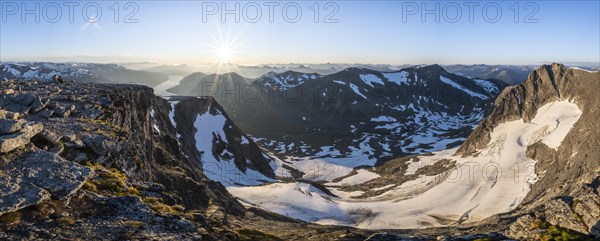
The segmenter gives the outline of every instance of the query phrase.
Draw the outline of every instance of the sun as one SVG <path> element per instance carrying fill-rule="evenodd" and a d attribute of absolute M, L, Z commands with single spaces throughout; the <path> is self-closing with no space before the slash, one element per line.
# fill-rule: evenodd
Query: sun
<path fill-rule="evenodd" d="M 231 45 L 227 44 L 220 44 L 216 49 L 216 58 L 218 62 L 222 64 L 227 63 L 232 63 L 234 58 L 234 51 Z"/>
<path fill-rule="evenodd" d="M 239 58 L 245 55 L 245 52 L 240 52 L 239 49 L 243 44 L 238 41 L 240 40 L 241 32 L 237 32 L 237 35 L 232 35 L 229 31 L 225 34 L 221 31 L 220 27 L 217 27 L 216 32 L 211 36 L 213 41 L 211 42 L 206 42 L 202 43 L 209 47 L 208 51 L 212 56 L 212 65 L 217 68 L 217 73 L 223 73 L 232 72 L 237 70 L 238 62 L 243 61 Z"/>

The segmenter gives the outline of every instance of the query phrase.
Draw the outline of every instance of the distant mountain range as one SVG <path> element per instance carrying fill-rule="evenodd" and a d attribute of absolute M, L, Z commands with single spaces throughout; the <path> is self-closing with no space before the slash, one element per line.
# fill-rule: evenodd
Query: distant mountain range
<path fill-rule="evenodd" d="M 149 86 L 151 87 L 156 86 L 168 79 L 167 75 L 163 73 L 133 70 L 114 64 L 73 63 L 58 63 L 36 62 L 24 62 L 22 63 L 0 63 L 0 79 L 46 80 L 52 80 L 54 75 L 61 76 L 67 81 L 74 80 L 81 82 L 116 83 L 135 83 Z"/>
<path fill-rule="evenodd" d="M 332 75 L 309 74 L 291 71 L 280 73 L 271 72 L 257 79 L 247 79 L 235 73 L 216 75 L 193 74 L 183 79 L 180 85 L 168 90 L 179 95 L 212 96 L 224 107 L 228 114 L 243 131 L 253 136 L 258 143 L 285 159 L 285 155 L 342 158 L 351 159 L 347 165 L 372 165 L 377 161 L 395 157 L 444 149 L 459 145 L 479 122 L 490 112 L 495 98 L 506 85 L 503 81 L 491 79 L 472 79 L 447 72 L 439 65 L 412 67 L 393 72 L 383 72 L 361 68 L 350 68 Z"/>
<path fill-rule="evenodd" d="M 316 73 L 322 75 L 328 75 L 336 73 L 348 68 L 363 68 L 383 72 L 391 72 L 414 66 L 426 66 L 424 65 L 398 65 L 376 64 L 343 64 L 333 63 L 311 64 L 279 64 L 245 65 L 227 64 L 222 66 L 216 65 L 192 65 L 186 64 L 174 65 L 160 64 L 147 62 L 133 63 L 104 64 L 84 63 L 60 63 L 38 62 L 3 62 L 2 65 L 16 65 L 15 69 L 25 73 L 21 69 L 25 66 L 39 68 L 40 76 L 32 72 L 27 76 L 31 78 L 47 78 L 47 74 L 55 71 L 60 72 L 63 76 L 76 78 L 82 81 L 95 82 L 137 83 L 154 87 L 166 80 L 170 76 L 185 76 L 195 73 L 204 73 L 204 74 L 233 72 L 250 79 L 258 78 L 271 72 L 276 73 L 283 73 L 289 71 L 304 73 Z M 482 64 L 472 65 L 455 64 L 451 65 L 440 65 L 449 72 L 470 78 L 489 79 L 499 79 L 510 85 L 518 84 L 525 80 L 530 72 L 535 69 L 537 65 L 486 65 Z M 600 66 L 593 63 L 570 63 L 568 67 L 577 67 L 588 70 L 599 70 Z M 13 78 L 22 78 L 18 75 L 5 74 L 7 71 L 0 69 L 0 77 Z"/>
<path fill-rule="evenodd" d="M 505 82 L 510 85 L 514 85 L 519 84 L 525 80 L 530 72 L 534 70 L 536 66 L 523 66 L 501 65 L 444 65 L 444 68 L 448 71 L 455 74 L 473 78 L 492 78 L 501 80 Z"/>
<path fill-rule="evenodd" d="M 413 66 L 426 66 L 424 65 L 397 65 L 375 64 L 339 64 L 333 63 L 311 64 L 282 64 L 244 65 L 229 64 L 224 66 L 212 65 L 165 65 L 145 63 L 122 64 L 128 68 L 154 72 L 159 72 L 171 75 L 188 75 L 192 73 L 201 72 L 207 74 L 219 72 L 221 73 L 230 72 L 234 72 L 242 76 L 249 78 L 257 78 L 270 72 L 281 73 L 288 71 L 292 71 L 304 73 L 317 73 L 323 75 L 327 75 L 342 71 L 348 68 L 364 68 L 384 72 L 391 72 L 406 68 Z M 477 64 L 473 65 L 457 64 L 451 64 L 449 65 L 440 65 L 449 72 L 467 77 L 484 79 L 491 78 L 501 80 L 511 85 L 519 84 L 525 80 L 530 72 L 534 70 L 538 65 L 493 65 Z M 597 63 L 572 63 L 566 65 L 570 67 L 578 67 L 583 69 L 592 70 L 600 68 Z"/>

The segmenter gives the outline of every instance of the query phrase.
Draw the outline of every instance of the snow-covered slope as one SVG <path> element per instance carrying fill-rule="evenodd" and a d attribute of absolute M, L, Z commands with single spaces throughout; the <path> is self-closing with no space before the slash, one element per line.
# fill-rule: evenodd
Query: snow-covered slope
<path fill-rule="evenodd" d="M 241 185 L 257 185 L 262 183 L 275 181 L 271 165 L 273 161 L 261 151 L 251 139 L 243 133 L 239 129 L 228 117 L 220 106 L 211 98 L 179 97 L 171 97 L 172 109 L 169 116 L 177 132 L 178 143 L 183 146 L 187 155 L 198 161 L 207 177 L 212 180 L 221 182 L 224 186 Z"/>
<path fill-rule="evenodd" d="M 304 183 L 275 184 L 252 187 L 233 187 L 227 188 L 231 193 L 247 202 L 287 216 L 324 224 L 348 225 L 363 228 L 414 228 L 447 225 L 481 220 L 494 214 L 511 211 L 523 200 L 530 190 L 530 185 L 537 180 L 534 170 L 536 161 L 525 156 L 526 148 L 539 140 L 551 147 L 557 147 L 576 122 L 582 113 L 576 104 L 565 100 L 553 102 L 540 107 L 536 116 L 530 123 L 518 120 L 501 124 L 492 131 L 492 141 L 484 148 L 480 150 L 478 156 L 458 157 L 453 156 L 455 149 L 437 152 L 430 156 L 420 156 L 412 164 L 418 167 L 414 172 L 441 161 L 455 162 L 455 167 L 437 176 L 424 176 L 395 187 L 377 196 L 360 199 L 348 197 L 361 194 L 333 191 L 338 197 L 332 196 Z M 357 174 L 344 178 L 333 185 L 355 185 L 377 178 L 375 174 L 361 169 Z"/>

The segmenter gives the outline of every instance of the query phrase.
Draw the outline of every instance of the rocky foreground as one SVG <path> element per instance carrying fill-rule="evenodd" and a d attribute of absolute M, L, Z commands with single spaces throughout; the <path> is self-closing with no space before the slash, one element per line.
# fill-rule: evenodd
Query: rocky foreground
<path fill-rule="evenodd" d="M 574 167 L 569 175 L 580 174 L 583 178 L 575 179 L 559 189 L 549 182 L 533 190 L 534 194 L 515 214 L 499 215 L 482 222 L 465 226 L 411 230 L 363 230 L 344 227 L 314 225 L 243 205 L 226 191 L 223 185 L 206 177 L 198 160 L 190 155 L 189 144 L 178 142 L 176 127 L 171 123 L 172 106 L 168 101 L 154 95 L 152 89 L 143 86 L 82 83 L 63 84 L 9 81 L 0 81 L 0 239 L 17 240 L 60 239 L 111 240 L 433 240 L 503 240 L 508 238 L 534 240 L 563 236 L 585 240 L 597 234 L 598 226 L 597 222 L 600 205 L 598 201 L 598 169 L 588 171 L 582 170 L 588 165 L 560 164 L 552 175 L 566 167 Z M 590 143 L 597 146 L 598 134 L 597 128 L 581 134 L 594 136 Z M 546 170 L 552 170 L 552 162 L 540 162 Z M 554 69 L 551 77 L 541 76 L 540 81 L 555 80 Z M 587 167 L 598 168 L 597 159 L 592 159 Z M 580 149 L 588 153 L 599 153 L 590 147 Z M 541 150 L 532 149 L 532 155 L 543 155 Z M 197 99 L 212 104 L 213 99 Z M 597 100 L 580 102 L 595 104 Z M 555 198 L 559 194 L 565 195 L 563 199 Z M 565 71 L 563 66 L 555 71 Z"/>
<path fill-rule="evenodd" d="M 339 227 L 331 227 L 308 224 L 253 208 L 246 208 L 230 195 L 221 184 L 207 179 L 199 163 L 182 153 L 190 153 L 177 141 L 175 129 L 170 120 L 171 103 L 154 95 L 152 89 L 143 86 L 82 83 L 55 84 L 51 83 L 1 81 L 0 86 L 0 230 L 0 239 L 19 240 L 60 239 L 115 240 L 302 240 L 311 237 L 317 240 L 365 240 L 373 233 Z M 210 99 L 198 99 L 207 103 L 215 102 Z"/>

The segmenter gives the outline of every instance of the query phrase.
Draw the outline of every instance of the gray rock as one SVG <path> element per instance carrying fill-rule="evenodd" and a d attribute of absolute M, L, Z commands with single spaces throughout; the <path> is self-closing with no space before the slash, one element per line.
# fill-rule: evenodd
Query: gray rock
<path fill-rule="evenodd" d="M 63 118 L 67 117 L 71 114 L 71 110 L 61 106 L 56 106 L 53 108 L 54 112 L 54 116 L 60 117 Z"/>
<path fill-rule="evenodd" d="M 31 138 L 39 133 L 43 130 L 43 125 L 38 123 L 36 124 L 28 124 L 22 129 L 18 132 L 8 135 L 0 136 L 0 153 L 6 153 L 23 146 L 29 143 Z"/>
<path fill-rule="evenodd" d="M 105 155 L 112 149 L 113 143 L 111 139 L 107 137 L 100 135 L 88 135 L 83 138 L 83 143 L 84 141 L 85 145 L 92 149 L 95 153 L 101 156 Z"/>
<path fill-rule="evenodd" d="M 53 147 L 49 149 L 48 148 L 48 152 L 50 152 L 57 155 L 61 154 L 64 150 L 64 145 L 57 145 Z"/>
<path fill-rule="evenodd" d="M 83 141 L 79 140 L 75 140 L 64 143 L 66 144 L 64 145 L 69 148 L 85 148 L 86 146 L 86 145 Z"/>
<path fill-rule="evenodd" d="M 32 105 L 36 98 L 36 97 L 31 94 L 19 94 L 12 98 L 12 103 L 13 101 L 16 105 L 17 104 L 25 106 L 29 106 Z"/>
<path fill-rule="evenodd" d="M 31 105 L 31 110 L 29 111 L 34 111 L 32 112 L 36 113 L 47 107 L 49 101 L 48 100 L 44 101 L 42 101 L 40 97 L 35 97 L 33 102 Z"/>
<path fill-rule="evenodd" d="M 5 111 L 2 115 L 1 113 L 0 116 L 3 116 L 5 119 L 14 120 L 18 119 L 21 115 L 20 113 L 16 112 L 9 111 Z"/>
<path fill-rule="evenodd" d="M 508 232 L 508 235 L 513 238 L 520 239 L 524 239 L 528 238 L 531 234 L 531 230 L 532 224 L 536 222 L 535 218 L 529 215 L 525 215 L 518 218 L 514 222 L 510 224 Z"/>
<path fill-rule="evenodd" d="M 587 233 L 588 231 L 579 218 L 580 216 L 573 211 L 570 207 L 568 203 L 560 199 L 556 199 L 552 200 L 546 204 L 545 217 L 546 215 L 546 221 L 554 225 L 559 225 L 563 227 L 583 233 Z"/>
<path fill-rule="evenodd" d="M 37 115 L 42 117 L 47 118 L 51 117 L 54 113 L 54 111 L 49 109 L 45 109 L 37 113 Z"/>
<path fill-rule="evenodd" d="M 18 174 L 8 173 L 0 175 L 0 215 L 9 212 L 19 210 L 28 206 L 34 205 L 50 198 L 52 196 L 49 192 L 34 185 L 26 182 L 22 176 Z"/>
<path fill-rule="evenodd" d="M 45 140 L 51 143 L 56 144 L 60 141 L 60 137 L 54 133 L 48 130 L 43 130 L 39 133 L 38 137 L 39 136 Z"/>
<path fill-rule="evenodd" d="M 22 120 L 12 120 L 0 119 L 0 134 L 11 134 L 20 130 L 23 128 L 23 124 L 26 122 Z"/>
<path fill-rule="evenodd" d="M 102 110 L 95 108 L 84 108 L 86 109 L 82 109 L 78 110 L 81 116 L 86 117 L 91 119 L 95 119 L 101 115 L 103 114 Z"/>
<path fill-rule="evenodd" d="M 36 151 L 27 154 L 17 159 L 2 167 L 2 175 L 0 175 L 0 215 L 4 213 L 11 212 L 39 203 L 49 198 L 58 199 L 65 198 L 81 188 L 81 187 L 93 173 L 91 169 L 72 162 L 67 161 L 58 156 L 42 151 Z"/>
<path fill-rule="evenodd" d="M 72 161 L 75 162 L 80 163 L 84 161 L 88 160 L 88 158 L 86 154 L 84 153 L 77 153 L 73 159 Z"/>
<path fill-rule="evenodd" d="M 65 135 L 61 136 L 60 140 L 64 142 L 68 142 L 77 140 L 77 136 L 75 134 L 71 134 L 69 135 Z"/>
<path fill-rule="evenodd" d="M 573 205 L 573 211 L 582 218 L 578 221 L 582 221 L 586 227 L 590 227 L 590 234 L 600 237 L 600 221 L 598 220 L 600 216 L 600 196 L 591 188 L 587 187 L 583 187 L 581 196 L 577 199 Z"/>

